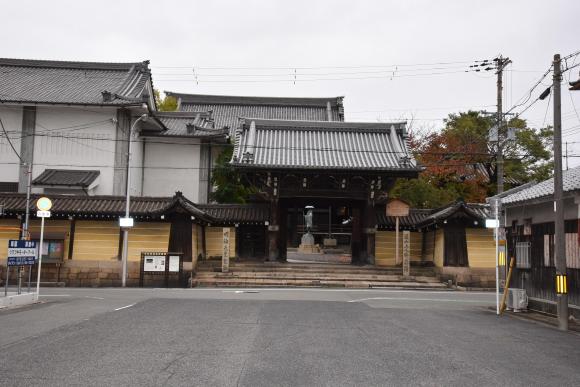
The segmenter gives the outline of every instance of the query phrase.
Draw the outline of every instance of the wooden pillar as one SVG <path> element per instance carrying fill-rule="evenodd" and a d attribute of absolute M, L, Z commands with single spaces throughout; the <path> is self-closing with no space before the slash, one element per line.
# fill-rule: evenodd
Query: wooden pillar
<path fill-rule="evenodd" d="M 375 260 L 375 244 L 376 222 L 376 218 L 375 209 L 371 201 L 367 201 L 365 208 L 365 228 L 366 244 L 365 253 L 366 263 L 374 264 Z"/>
<path fill-rule="evenodd" d="M 288 209 L 286 205 L 285 206 L 283 201 L 279 206 L 279 215 L 278 219 L 279 229 L 278 245 L 279 253 L 278 260 L 286 263 L 287 257 L 287 249 L 288 229 L 287 225 L 288 217 Z"/>
<path fill-rule="evenodd" d="M 268 261 L 276 261 L 279 257 L 279 248 L 278 244 L 279 240 L 279 212 L 278 199 L 275 197 L 271 198 L 270 205 L 270 219 L 268 227 Z"/>
<path fill-rule="evenodd" d="M 202 259 L 205 260 L 207 259 L 207 252 L 206 233 L 206 229 L 207 225 L 205 223 L 201 228 L 201 232 L 202 252 Z"/>
<path fill-rule="evenodd" d="M 76 221 L 77 220 L 73 218 L 70 222 L 69 238 L 68 253 L 68 257 L 67 257 L 69 260 L 73 258 L 74 243 L 75 237 Z"/>
<path fill-rule="evenodd" d="M 352 225 L 351 248 L 351 254 L 352 258 L 351 263 L 354 264 L 361 264 L 361 247 L 362 235 L 361 214 L 361 210 L 356 204 L 352 209 Z"/>

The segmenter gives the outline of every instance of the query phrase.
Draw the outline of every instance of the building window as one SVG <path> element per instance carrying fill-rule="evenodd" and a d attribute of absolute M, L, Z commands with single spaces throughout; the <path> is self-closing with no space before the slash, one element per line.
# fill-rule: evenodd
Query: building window
<path fill-rule="evenodd" d="M 43 240 L 42 253 L 42 259 L 50 261 L 59 261 L 63 260 L 64 254 L 64 240 L 54 239 Z M 39 243 L 39 240 L 36 241 Z"/>
<path fill-rule="evenodd" d="M 530 257 L 531 249 L 531 242 L 516 242 L 516 264 L 517 268 L 523 269 L 527 269 L 531 268 L 531 261 Z"/>
<path fill-rule="evenodd" d="M 523 235 L 528 236 L 532 235 L 532 219 L 530 218 L 526 219 L 524 219 Z"/>

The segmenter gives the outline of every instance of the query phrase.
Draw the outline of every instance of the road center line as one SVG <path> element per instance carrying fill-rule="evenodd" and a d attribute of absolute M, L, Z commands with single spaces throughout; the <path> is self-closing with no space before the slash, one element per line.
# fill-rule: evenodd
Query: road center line
<path fill-rule="evenodd" d="M 135 303 L 128 305 L 114 309 L 116 311 L 118 311 L 124 309 L 129 308 L 135 305 Z"/>
<path fill-rule="evenodd" d="M 370 298 L 357 299 L 348 301 L 349 303 L 356 302 L 361 302 L 375 300 L 386 300 L 417 301 L 422 301 L 443 302 L 448 302 L 471 303 L 483 303 L 490 304 L 490 301 L 474 300 L 457 300 L 447 299 L 425 298 L 419 298 L 397 297 L 374 297 Z"/>

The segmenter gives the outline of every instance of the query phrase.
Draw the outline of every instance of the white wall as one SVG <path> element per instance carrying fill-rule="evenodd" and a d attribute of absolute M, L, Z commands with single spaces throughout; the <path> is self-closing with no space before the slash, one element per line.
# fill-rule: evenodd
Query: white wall
<path fill-rule="evenodd" d="M 19 178 L 19 159 L 14 153 L 5 137 L 3 132 L 0 127 L 0 181 L 7 182 L 18 182 Z M 17 152 L 20 152 L 20 139 L 22 124 L 22 107 L 18 106 L 0 106 L 0 117 L 5 129 L 8 133 L 12 143 L 16 149 Z"/>
<path fill-rule="evenodd" d="M 182 191 L 185 197 L 195 202 L 198 202 L 199 171 L 200 163 L 200 147 L 199 140 L 179 138 L 164 138 L 152 137 L 146 139 L 145 151 L 144 176 L 144 196 L 173 196 L 176 191 Z"/>
<path fill-rule="evenodd" d="M 78 107 L 38 106 L 36 116 L 36 131 L 34 153 L 33 179 L 40 175 L 45 169 L 73 169 L 100 170 L 99 185 L 90 193 L 97 195 L 111 195 L 113 191 L 113 175 L 116 125 L 113 120 L 116 116 L 116 108 L 86 107 Z"/>

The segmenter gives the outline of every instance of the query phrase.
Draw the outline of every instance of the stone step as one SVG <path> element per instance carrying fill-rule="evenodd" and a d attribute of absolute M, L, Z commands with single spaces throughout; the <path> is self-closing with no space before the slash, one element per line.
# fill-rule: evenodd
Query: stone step
<path fill-rule="evenodd" d="M 379 271 L 381 272 L 367 271 L 319 271 L 313 270 L 309 271 L 305 270 L 249 270 L 232 270 L 230 269 L 228 273 L 231 275 L 272 276 L 302 276 L 307 277 L 330 276 L 337 276 L 353 278 L 377 278 L 386 276 L 393 277 L 398 277 L 402 276 L 401 270 L 389 272 Z M 425 272 L 411 271 L 411 277 L 422 277 L 434 279 L 438 277 L 432 272 Z M 210 271 L 203 270 L 195 272 L 197 276 L 212 276 L 220 274 L 222 271 Z"/>
<path fill-rule="evenodd" d="M 439 283 L 424 283 L 409 281 L 401 281 L 391 282 L 385 281 L 381 282 L 369 281 L 345 281 L 323 280 L 274 280 L 270 279 L 256 280 L 245 280 L 218 278 L 211 278 L 213 279 L 194 280 L 194 286 L 205 287 L 234 287 L 243 288 L 248 287 L 252 288 L 261 287 L 321 287 L 344 288 L 395 288 L 418 289 L 445 289 L 446 285 Z"/>
<path fill-rule="evenodd" d="M 240 264 L 234 263 L 230 265 L 230 271 L 259 272 L 317 272 L 368 273 L 401 274 L 403 268 L 397 267 L 382 268 L 373 266 L 359 266 L 335 264 L 271 264 L 267 263 L 261 264 Z M 204 263 L 197 266 L 197 272 L 212 272 L 221 268 L 221 265 Z M 435 275 L 434 269 L 426 267 L 411 267 L 411 273 L 420 273 L 424 275 Z"/>
<path fill-rule="evenodd" d="M 437 283 L 441 282 L 436 277 L 426 276 L 412 276 L 405 278 L 399 275 L 354 274 L 328 273 L 324 272 L 316 273 L 290 273 L 274 272 L 270 273 L 240 272 L 217 273 L 209 272 L 196 273 L 196 278 L 201 279 L 221 278 L 228 279 L 242 279 L 246 280 L 259 279 L 302 280 L 325 280 L 348 281 L 404 281 L 408 280 L 417 282 L 428 283 Z"/>

